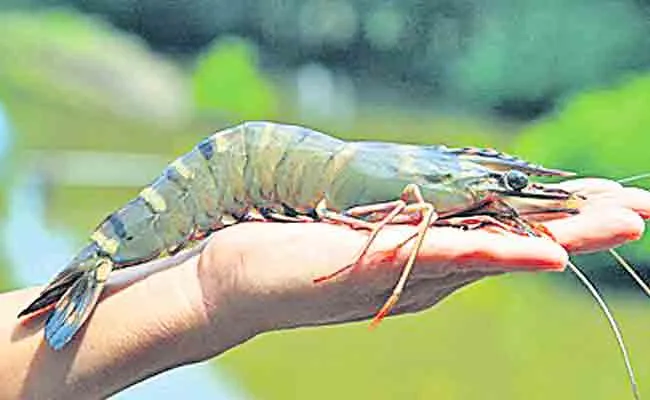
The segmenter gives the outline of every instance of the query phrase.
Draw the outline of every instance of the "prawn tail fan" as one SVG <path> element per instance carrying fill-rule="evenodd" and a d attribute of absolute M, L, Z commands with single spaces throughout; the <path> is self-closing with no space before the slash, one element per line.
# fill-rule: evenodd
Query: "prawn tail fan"
<path fill-rule="evenodd" d="M 29 306 L 19 313 L 19 317 L 43 310 L 54 304 L 54 308 L 45 324 L 45 337 L 49 345 L 55 350 L 60 350 L 70 341 L 83 325 L 92 312 L 99 298 L 108 276 L 115 265 L 107 258 L 97 258 L 92 268 L 83 268 L 78 265 L 74 265 L 61 272 L 41 293 Z"/>

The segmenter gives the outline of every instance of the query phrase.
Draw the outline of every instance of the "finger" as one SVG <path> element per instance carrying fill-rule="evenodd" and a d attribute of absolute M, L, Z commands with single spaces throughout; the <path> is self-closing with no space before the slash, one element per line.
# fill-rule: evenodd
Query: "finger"
<path fill-rule="evenodd" d="M 598 193 L 607 192 L 620 189 L 622 186 L 621 184 L 612 180 L 600 178 L 582 178 L 578 179 L 574 179 L 565 181 L 557 184 L 549 185 L 551 186 L 560 188 L 570 192 L 577 192 L 586 195 L 593 195 Z"/>
<path fill-rule="evenodd" d="M 645 219 L 650 219 L 650 192 L 639 188 L 631 187 L 624 187 L 619 183 L 611 180 L 599 178 L 582 178 L 563 182 L 552 186 L 558 187 L 568 191 L 578 193 L 583 195 L 588 198 L 586 204 L 591 204 L 594 202 L 607 202 L 611 204 L 615 204 L 632 209 Z"/>
<path fill-rule="evenodd" d="M 629 187 L 621 191 L 621 204 L 639 214 L 643 219 L 650 219 L 650 192 L 639 188 Z"/>
<path fill-rule="evenodd" d="M 566 250 L 572 253 L 594 252 L 615 247 L 629 241 L 639 239 L 642 235 L 645 227 L 643 220 L 635 211 L 622 207 L 587 206 L 577 215 L 544 223 L 555 238 Z"/>
<path fill-rule="evenodd" d="M 482 270 L 492 272 L 562 270 L 567 262 L 568 256 L 564 249 L 558 244 L 546 238 L 539 238 L 522 236 L 506 233 L 496 233 L 479 230 L 471 231 L 463 231 L 455 228 L 437 227 L 428 230 L 422 247 L 418 255 L 418 261 L 425 264 L 430 269 L 429 273 L 438 274 L 455 270 L 466 269 Z M 405 238 L 414 231 L 408 227 L 390 227 L 390 235 L 383 235 L 378 238 L 382 247 L 394 246 L 400 237 Z M 406 260 L 412 249 L 412 241 L 398 252 L 397 263 L 402 263 Z"/>
<path fill-rule="evenodd" d="M 635 212 L 645 219 L 650 219 L 650 192 L 636 187 L 623 187 L 615 190 L 600 192 L 588 197 L 588 201 L 584 204 L 587 206 L 618 206 L 627 208 Z"/>
<path fill-rule="evenodd" d="M 624 195 L 623 191 L 625 188 L 619 183 L 611 180 L 599 178 L 581 178 L 548 185 L 548 187 L 562 189 L 575 194 L 583 196 L 567 202 L 566 200 L 550 201 L 542 201 L 515 197 L 508 199 L 509 204 L 532 221 L 545 221 L 567 217 L 570 213 L 562 213 L 554 210 L 565 208 L 582 208 L 596 201 L 602 201 L 607 198 L 610 203 L 617 202 L 623 204 Z M 650 207 L 650 203 L 646 203 L 636 195 L 636 207 L 642 211 L 645 207 Z M 553 211 L 548 212 L 544 211 L 549 209 Z"/>

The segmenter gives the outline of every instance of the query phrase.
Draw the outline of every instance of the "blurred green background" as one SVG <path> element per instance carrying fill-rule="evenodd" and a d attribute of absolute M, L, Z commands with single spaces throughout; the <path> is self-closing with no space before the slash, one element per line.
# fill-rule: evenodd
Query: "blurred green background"
<path fill-rule="evenodd" d="M 583 175 L 619 178 L 648 171 L 650 111 L 650 3 L 646 0 L 501 0 L 497 1 L 257 0 L 190 0 L 181 2 L 122 0 L 0 0 L 0 118 L 1 145 L 5 146 L 1 177 L 3 221 L 13 221 L 17 212 L 30 213 L 29 203 L 10 200 L 23 182 L 37 180 L 44 207 L 43 223 L 79 244 L 100 219 L 129 199 L 170 160 L 210 133 L 243 120 L 262 119 L 304 124 L 344 138 L 496 147 L 550 166 L 571 169 Z M 458 292 L 435 309 L 418 315 L 392 319 L 370 334 L 364 324 L 267 334 L 215 360 L 215 370 L 224 370 L 249 399 L 395 398 L 440 399 L 609 399 L 630 397 L 624 369 L 612 335 L 594 302 L 569 274 L 509 276 L 489 279 Z M 606 295 L 624 329 L 642 391 L 650 392 L 650 344 L 645 339 L 650 327 L 650 310 L 640 292 L 607 256 L 597 255 L 577 259 Z M 4 245 L 0 260 L 0 289 L 30 284 L 15 261 L 31 241 L 29 224 L 5 224 Z M 646 277 L 650 272 L 648 239 L 621 249 Z M 25 229 L 26 247 L 12 244 L 16 229 Z M 37 281 L 43 282 L 50 274 L 41 272 Z"/>

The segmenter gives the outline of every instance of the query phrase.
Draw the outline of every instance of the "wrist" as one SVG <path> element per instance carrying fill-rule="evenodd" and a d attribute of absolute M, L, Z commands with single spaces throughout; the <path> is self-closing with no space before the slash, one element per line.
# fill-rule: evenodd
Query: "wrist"
<path fill-rule="evenodd" d="M 180 365 L 203 360 L 221 353 L 251 338 L 257 331 L 244 320 L 238 320 L 239 313 L 225 301 L 232 292 L 232 285 L 211 285 L 210 281 L 202 281 L 200 259 L 196 257 L 177 266 L 160 271 L 124 287 L 120 290 L 114 287 L 108 291 L 78 336 L 59 352 L 51 349 L 43 342 L 42 319 L 37 317 L 16 323 L 14 318 L 23 305 L 39 293 L 37 288 L 1 294 L 0 314 L 4 323 L 0 325 L 0 345 L 5 362 L 0 363 L 0 375 L 8 379 L 0 388 L 0 398 L 104 398 L 153 375 Z M 213 265 L 206 270 L 220 270 L 222 266 Z"/>

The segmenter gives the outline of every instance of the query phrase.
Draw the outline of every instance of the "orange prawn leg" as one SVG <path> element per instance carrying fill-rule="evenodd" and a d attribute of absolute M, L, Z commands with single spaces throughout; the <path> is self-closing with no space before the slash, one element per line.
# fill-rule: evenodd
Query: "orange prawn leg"
<path fill-rule="evenodd" d="M 379 223 L 383 221 L 389 213 L 390 213 L 397 207 L 401 206 L 401 204 L 406 204 L 406 202 L 402 200 L 398 200 L 389 202 L 373 204 L 364 206 L 358 206 L 344 211 L 343 214 L 347 216 L 353 216 L 357 218 L 363 218 L 364 221 L 371 223 Z"/>
<path fill-rule="evenodd" d="M 513 218 L 513 220 L 518 221 L 520 225 L 529 226 L 532 230 L 533 236 L 546 237 L 557 242 L 557 240 L 549 230 L 542 224 L 537 222 L 531 221 L 527 221 L 523 222 L 520 218 Z M 529 234 L 532 233 L 526 230 L 525 233 Z"/>
<path fill-rule="evenodd" d="M 540 223 L 533 222 L 529 222 L 535 229 L 543 234 L 553 241 L 557 242 L 557 240 L 550 230 L 544 225 Z"/>
<path fill-rule="evenodd" d="M 273 213 L 268 213 L 264 215 L 264 221 L 278 222 L 299 223 L 314 222 L 315 220 L 308 216 L 303 215 L 293 216 L 289 216 L 278 213 L 272 212 Z"/>
<path fill-rule="evenodd" d="M 353 229 L 359 229 L 372 230 L 374 226 L 374 223 L 369 222 L 352 217 L 341 214 L 328 209 L 324 200 L 322 200 L 315 209 L 316 212 L 322 220 L 336 223 L 346 225 Z"/>
<path fill-rule="evenodd" d="M 246 213 L 245 217 L 248 221 L 252 222 L 255 221 L 260 222 L 264 222 L 268 219 L 257 209 L 251 209 Z"/>
<path fill-rule="evenodd" d="M 367 253 L 370 247 L 382 229 L 393 220 L 393 218 L 402 212 L 410 212 L 419 204 L 407 205 L 403 203 L 397 206 L 384 218 L 380 221 L 372 225 L 374 225 L 369 236 L 364 245 L 353 258 L 353 262 L 338 270 L 330 274 L 315 279 L 313 283 L 320 283 L 331 279 L 345 272 L 353 269 L 358 266 L 363 258 Z M 385 260 L 385 256 L 381 258 Z"/>
<path fill-rule="evenodd" d="M 471 230 L 484 228 L 493 226 L 493 227 L 502 229 L 499 231 L 494 231 L 501 234 L 503 231 L 518 234 L 522 234 L 512 226 L 498 220 L 490 216 L 477 216 L 475 217 L 467 217 L 466 220 L 455 222 L 444 220 L 432 220 L 430 226 L 454 227 L 459 228 L 466 228 Z M 418 236 L 418 232 L 417 232 L 410 235 L 391 249 L 383 252 L 382 259 L 387 260 L 394 259 L 398 251 L 412 240 Z M 547 231 L 547 229 L 543 226 L 540 227 Z"/>
<path fill-rule="evenodd" d="M 396 207 L 405 202 L 405 200 L 398 200 L 394 201 L 358 206 L 348 209 L 343 212 L 344 215 L 352 217 L 363 217 L 371 214 L 376 213 L 386 212 L 392 210 Z"/>
<path fill-rule="evenodd" d="M 478 215 L 470 217 L 464 217 L 457 221 L 447 220 L 436 221 L 435 226 L 460 228 L 466 230 L 474 230 L 489 227 L 499 228 L 504 231 L 519 234 L 519 231 L 514 227 L 503 222 L 489 215 Z"/>
<path fill-rule="evenodd" d="M 295 217 L 287 216 L 280 214 L 271 214 L 268 216 L 271 221 L 278 222 L 302 223 L 310 222 L 314 222 L 315 221 L 311 218 L 307 216 L 297 216 Z"/>
<path fill-rule="evenodd" d="M 422 199 L 421 193 L 417 185 L 408 184 L 402 192 L 401 200 L 358 207 L 351 209 L 357 215 L 363 215 L 363 213 L 374 213 L 380 211 L 386 211 L 390 210 L 380 221 L 373 223 L 359 220 L 355 218 L 340 214 L 327 209 L 325 200 L 321 201 L 316 208 L 316 212 L 323 218 L 346 224 L 355 225 L 363 224 L 361 225 L 368 228 L 371 232 L 364 245 L 355 256 L 352 263 L 330 274 L 314 279 L 314 283 L 320 283 L 334 278 L 339 275 L 356 267 L 360 262 L 381 230 L 396 217 L 404 212 L 411 213 L 418 210 L 412 205 L 407 205 L 406 202 L 411 194 L 416 199 Z"/>
<path fill-rule="evenodd" d="M 404 213 L 401 215 L 396 216 L 391 222 L 391 224 L 408 224 L 417 225 L 417 223 L 421 222 L 422 218 L 421 213 L 417 209 L 418 214 L 406 214 Z"/>
<path fill-rule="evenodd" d="M 517 211 L 505 202 L 500 201 L 496 204 L 502 207 L 512 215 L 503 216 L 497 213 L 493 217 L 506 225 L 511 226 L 511 230 L 516 231 L 520 234 L 525 235 L 541 237 L 546 237 L 554 241 L 557 241 L 550 231 L 542 224 L 522 219 Z M 561 209 L 564 211 L 567 209 Z"/>
<path fill-rule="evenodd" d="M 334 278 L 345 272 L 354 268 L 367 252 L 370 246 L 375 239 L 382 228 L 387 224 L 388 224 L 393 217 L 401 212 L 406 207 L 406 203 L 402 201 L 397 201 L 393 208 L 384 219 L 377 223 L 369 223 L 371 226 L 371 232 L 367 241 L 354 258 L 353 262 L 330 274 L 314 279 L 314 283 L 320 283 Z"/>
<path fill-rule="evenodd" d="M 427 230 L 432 223 L 438 216 L 432 204 L 423 202 L 412 205 L 420 209 L 423 215 L 423 219 L 418 225 L 418 230 L 416 238 L 416 242 L 403 269 L 398 282 L 394 288 L 391 295 L 378 312 L 373 319 L 370 326 L 372 328 L 376 327 L 390 312 L 399 299 L 403 291 L 414 266 L 416 257 L 423 243 Z"/>
<path fill-rule="evenodd" d="M 407 203 L 412 196 L 416 203 L 422 203 L 424 200 L 418 187 L 414 184 L 408 184 L 403 190 L 399 200 L 381 203 L 372 204 L 354 207 L 344 211 L 345 216 L 364 217 L 365 220 L 371 222 L 380 222 L 385 219 L 386 215 L 402 203 Z M 398 215 L 389 223 L 400 223 L 413 222 L 414 218 L 410 215 Z"/>
<path fill-rule="evenodd" d="M 389 211 L 400 205 L 402 203 L 406 203 L 412 195 L 417 203 L 423 203 L 424 201 L 419 188 L 414 184 L 408 184 L 403 190 L 399 200 L 387 202 L 364 205 L 351 208 L 344 211 L 344 214 L 348 216 L 360 217 L 375 213 Z"/>

